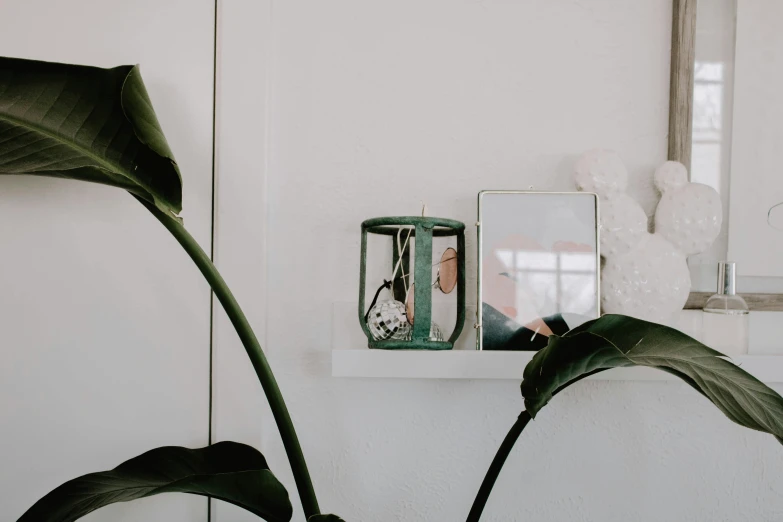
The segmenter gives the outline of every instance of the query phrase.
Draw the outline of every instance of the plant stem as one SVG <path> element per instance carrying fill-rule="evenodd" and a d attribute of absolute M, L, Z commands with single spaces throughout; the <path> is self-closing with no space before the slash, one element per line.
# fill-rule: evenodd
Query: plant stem
<path fill-rule="evenodd" d="M 531 419 L 530 415 L 527 411 L 523 411 L 509 431 L 498 450 L 493 460 L 481 485 L 468 516 L 466 522 L 478 522 L 494 485 L 507 458 L 520 435 Z"/>
<path fill-rule="evenodd" d="M 293 474 L 306 518 L 320 513 L 315 493 L 303 454 L 291 419 L 276 381 L 259 342 L 242 310 L 225 282 L 210 259 L 181 223 L 144 200 L 137 198 L 163 225 L 176 239 L 195 263 L 209 284 L 231 321 L 244 346 L 258 377 L 270 406 L 284 445 Z"/>
<path fill-rule="evenodd" d="M 523 411 L 519 416 L 499 448 L 493 460 L 482 484 L 469 514 L 466 522 L 478 522 L 497 478 L 511 450 L 524 429 L 531 419 L 530 415 L 527 411 Z M 577 382 L 590 376 L 605 370 L 605 368 L 600 368 L 584 374 L 564 384 L 558 388 L 552 393 L 552 398 L 569 386 Z"/>

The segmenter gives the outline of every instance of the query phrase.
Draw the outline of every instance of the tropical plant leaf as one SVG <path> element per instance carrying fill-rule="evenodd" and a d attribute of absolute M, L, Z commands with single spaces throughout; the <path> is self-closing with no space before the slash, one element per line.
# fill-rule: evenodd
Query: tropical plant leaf
<path fill-rule="evenodd" d="M 672 328 L 620 315 L 606 315 L 597 320 L 586 323 L 561 337 L 551 336 L 548 346 L 537 353 L 526 367 L 521 387 L 527 411 L 534 417 L 549 401 L 555 393 L 580 379 L 597 372 L 618 367 L 645 366 L 662 370 L 678 376 L 706 397 L 731 420 L 745 427 L 773 434 L 780 439 L 783 435 L 783 397 L 716 351 Z"/>
<path fill-rule="evenodd" d="M 59 177 L 102 183 L 123 188 L 153 204 L 163 211 L 177 215 L 182 209 L 182 188 L 180 174 L 157 119 L 137 66 L 124 66 L 108 69 L 0 57 L 0 174 L 26 174 Z"/>
<path fill-rule="evenodd" d="M 237 505 L 270 522 L 288 522 L 292 516 L 292 507 L 286 490 L 269 470 L 264 456 L 252 447 L 233 442 L 221 442 L 205 448 L 193 450 L 180 447 L 165 447 L 154 449 L 123 463 L 113 470 L 85 475 L 59 486 L 40 500 L 21 517 L 17 522 L 72 522 L 100 508 L 114 503 L 134 500 L 162 493 L 177 492 L 213 497 Z"/>
<path fill-rule="evenodd" d="M 325 515 L 321 514 L 319 515 L 314 515 L 306 520 L 309 522 L 345 522 L 343 519 L 335 515 L 329 514 Z"/>

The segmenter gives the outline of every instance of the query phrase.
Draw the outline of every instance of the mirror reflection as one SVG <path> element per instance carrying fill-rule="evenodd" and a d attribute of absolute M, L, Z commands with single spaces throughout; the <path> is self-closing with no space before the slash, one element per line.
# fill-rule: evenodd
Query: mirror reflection
<path fill-rule="evenodd" d="M 737 263 L 738 287 L 741 292 L 783 292 L 783 177 L 777 151 L 783 141 L 783 102 L 777 92 L 783 80 L 783 36 L 778 27 L 783 15 L 783 2 L 776 0 L 699 0 L 697 10 L 693 95 L 691 180 L 714 187 L 721 196 L 724 218 L 721 234 L 709 250 L 689 260 L 694 291 L 714 291 L 718 261 L 729 259 Z"/>

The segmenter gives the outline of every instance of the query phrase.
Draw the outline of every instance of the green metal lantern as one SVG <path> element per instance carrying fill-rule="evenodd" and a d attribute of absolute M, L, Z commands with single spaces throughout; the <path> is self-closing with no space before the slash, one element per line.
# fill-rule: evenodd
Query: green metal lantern
<path fill-rule="evenodd" d="M 367 219 L 362 224 L 360 278 L 358 315 L 363 330 L 368 339 L 368 348 L 387 349 L 408 349 L 447 350 L 452 349 L 463 328 L 465 317 L 465 225 L 459 221 L 441 218 L 404 216 Z M 387 236 L 392 243 L 392 266 L 400 268 L 400 277 L 393 276 L 391 281 L 385 280 L 368 309 L 365 304 L 367 281 L 367 256 L 368 234 Z M 444 340 L 437 326 L 432 320 L 433 267 L 438 266 L 438 278 L 436 286 L 440 283 L 441 271 L 448 264 L 449 279 L 454 278 L 457 295 L 456 323 L 448 340 Z M 402 295 L 407 289 L 405 278 L 410 276 L 411 256 L 411 242 L 414 242 L 413 271 L 413 284 L 409 291 L 407 302 L 391 301 L 375 302 L 383 288 L 391 288 L 393 295 Z M 444 254 L 440 261 L 433 264 L 433 237 L 449 237 L 456 236 L 457 249 L 448 248 L 453 254 Z"/>

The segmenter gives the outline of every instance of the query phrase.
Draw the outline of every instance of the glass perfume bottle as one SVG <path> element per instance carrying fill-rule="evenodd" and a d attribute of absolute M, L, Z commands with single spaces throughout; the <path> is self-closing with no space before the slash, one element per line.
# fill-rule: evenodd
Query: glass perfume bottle
<path fill-rule="evenodd" d="M 720 262 L 718 268 L 718 284 L 717 293 L 709 298 L 703 310 L 705 312 L 703 322 L 704 344 L 727 355 L 739 355 L 748 353 L 749 318 L 749 310 L 747 304 L 743 298 L 736 294 L 736 264 L 732 262 Z"/>

